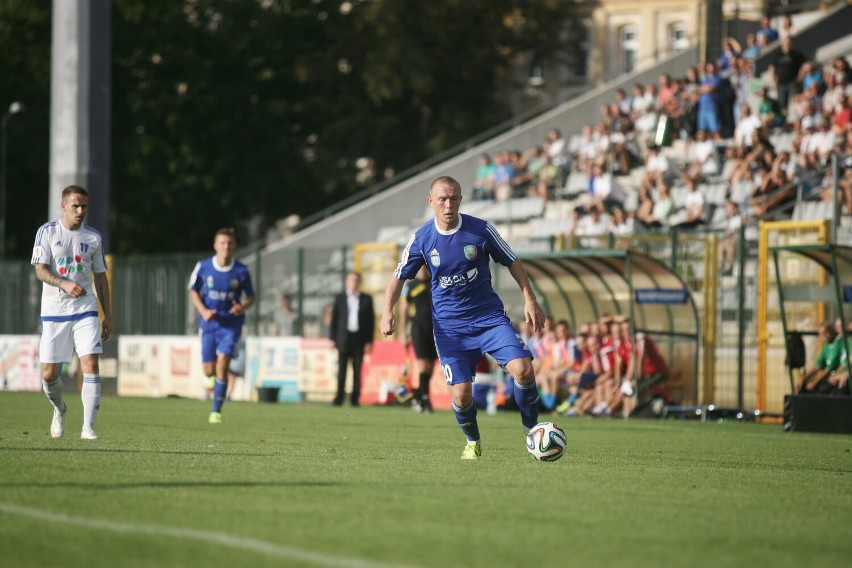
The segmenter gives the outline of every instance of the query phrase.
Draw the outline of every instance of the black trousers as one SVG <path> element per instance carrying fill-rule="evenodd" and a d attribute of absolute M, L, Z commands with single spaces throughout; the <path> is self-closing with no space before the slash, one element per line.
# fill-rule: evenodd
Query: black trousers
<path fill-rule="evenodd" d="M 353 385 L 350 400 L 353 405 L 359 404 L 361 385 L 361 368 L 363 360 L 364 350 L 364 345 L 359 341 L 358 334 L 349 332 L 347 336 L 345 344 L 342 348 L 338 347 L 338 380 L 337 393 L 334 400 L 334 404 L 339 405 L 344 401 L 347 366 L 351 360 L 353 368 Z"/>

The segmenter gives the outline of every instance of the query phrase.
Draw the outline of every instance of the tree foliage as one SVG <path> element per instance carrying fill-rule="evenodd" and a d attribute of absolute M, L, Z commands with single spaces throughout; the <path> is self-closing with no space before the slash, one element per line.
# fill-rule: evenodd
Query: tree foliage
<path fill-rule="evenodd" d="M 452 0 L 413 2 L 382 0 L 113 0 L 111 231 L 113 248 L 120 253 L 208 249 L 214 229 L 231 224 L 260 230 L 287 214 L 310 214 L 437 153 L 508 117 L 508 107 L 498 93 L 508 80 L 511 64 L 531 49 L 543 54 L 555 51 L 566 1 Z M 45 105 L 41 117 L 49 116 L 49 7 L 23 0 L 0 0 L 2 14 L 16 14 L 16 22 L 0 21 L 0 39 L 16 36 L 29 26 L 34 48 L 3 55 L 1 78 L 12 70 L 28 80 L 32 105 Z M 31 163 L 21 176 L 34 186 L 46 187 L 46 169 Z M 46 132 L 46 124 L 32 121 L 33 132 Z M 43 146 L 38 163 L 47 164 L 46 137 Z M 22 242 L 15 241 L 15 253 L 27 254 Z M 27 13 L 34 23 L 21 27 Z M 36 219 L 46 210 L 46 197 Z"/>

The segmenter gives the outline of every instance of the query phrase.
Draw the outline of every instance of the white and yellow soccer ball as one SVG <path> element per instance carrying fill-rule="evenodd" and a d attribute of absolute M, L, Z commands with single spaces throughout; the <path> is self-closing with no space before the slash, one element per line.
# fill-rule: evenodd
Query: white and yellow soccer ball
<path fill-rule="evenodd" d="M 529 454 L 539 461 L 555 461 L 562 457 L 567 443 L 567 438 L 564 430 L 554 423 L 548 422 L 543 422 L 537 424 L 532 428 L 527 436 L 527 447 Z"/>

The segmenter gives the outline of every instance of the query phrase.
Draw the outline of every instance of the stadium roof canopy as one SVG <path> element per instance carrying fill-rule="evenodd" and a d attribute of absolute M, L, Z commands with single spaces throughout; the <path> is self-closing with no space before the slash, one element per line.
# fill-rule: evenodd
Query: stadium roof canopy
<path fill-rule="evenodd" d="M 524 255 L 522 260 L 529 276 L 538 293 L 543 309 L 557 320 L 566 318 L 575 330 L 583 322 L 595 321 L 604 315 L 629 317 L 634 326 L 634 332 L 644 332 L 660 336 L 680 337 L 697 341 L 700 329 L 699 314 L 694 300 L 683 280 L 671 267 L 647 255 L 635 251 L 617 249 L 603 250 L 582 249 L 544 255 Z"/>
<path fill-rule="evenodd" d="M 692 295 L 681 277 L 669 266 L 643 253 L 620 249 L 581 249 L 556 253 L 522 256 L 522 260 L 544 311 L 556 321 L 566 319 L 575 331 L 584 323 L 598 321 L 603 315 L 629 317 L 634 336 L 640 334 L 654 342 L 668 363 L 672 373 L 668 386 L 680 393 L 675 397 L 686 403 L 695 403 L 698 395 L 699 355 L 701 343 L 699 313 Z M 500 282 L 501 295 L 518 286 L 509 278 Z"/>

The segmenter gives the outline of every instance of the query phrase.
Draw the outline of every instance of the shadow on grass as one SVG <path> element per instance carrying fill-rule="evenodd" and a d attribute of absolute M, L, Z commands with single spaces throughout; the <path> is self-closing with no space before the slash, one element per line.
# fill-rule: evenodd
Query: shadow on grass
<path fill-rule="evenodd" d="M 238 452 L 200 451 L 180 451 L 176 450 L 138 449 L 114 448 L 76 447 L 46 448 L 8 447 L 0 447 L 0 452 L 7 451 L 40 452 L 69 452 L 74 453 L 78 452 L 93 453 L 116 453 L 149 454 L 186 455 L 223 456 L 274 457 L 280 455 L 279 453 L 260 453 Z"/>
<path fill-rule="evenodd" d="M 155 488 L 181 488 L 260 487 L 330 487 L 344 485 L 337 482 L 321 482 L 310 480 L 304 481 L 265 482 L 243 481 L 224 481 L 220 482 L 210 481 L 186 481 L 164 482 L 160 481 L 104 484 L 103 483 L 65 482 L 41 483 L 0 483 L 0 488 L 77 489 L 115 490 Z"/>

